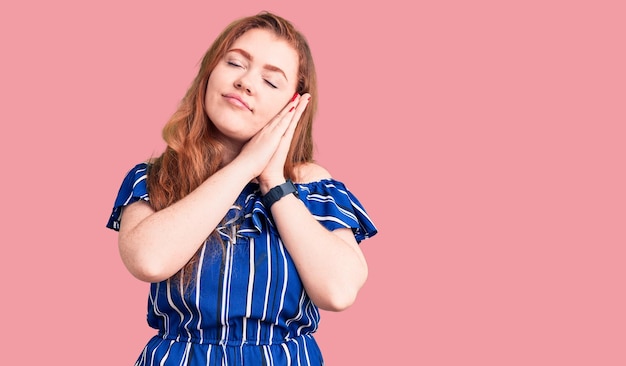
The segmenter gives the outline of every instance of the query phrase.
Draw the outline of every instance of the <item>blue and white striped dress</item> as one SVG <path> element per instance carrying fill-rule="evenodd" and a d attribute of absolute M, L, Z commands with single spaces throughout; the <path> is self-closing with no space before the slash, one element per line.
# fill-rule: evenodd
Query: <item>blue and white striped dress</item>
<path fill-rule="evenodd" d="M 319 310 L 306 294 L 292 259 L 281 241 L 278 232 L 260 199 L 258 184 L 250 183 L 245 187 L 226 216 L 225 225 L 217 228 L 226 245 L 208 241 L 201 248 L 198 268 L 191 286 L 186 291 L 182 290 L 180 281 L 171 279 L 151 284 L 148 302 L 147 324 L 159 331 L 145 346 L 135 365 L 323 365 L 322 355 L 313 337 L 320 319 Z M 296 185 L 301 199 L 316 219 L 328 229 L 351 228 L 358 242 L 376 234 L 377 230 L 359 201 L 342 183 L 333 179 Z M 119 231 L 121 208 L 138 200 L 149 200 L 146 183 L 147 164 L 142 162 L 129 171 L 121 186 L 107 227 Z"/>

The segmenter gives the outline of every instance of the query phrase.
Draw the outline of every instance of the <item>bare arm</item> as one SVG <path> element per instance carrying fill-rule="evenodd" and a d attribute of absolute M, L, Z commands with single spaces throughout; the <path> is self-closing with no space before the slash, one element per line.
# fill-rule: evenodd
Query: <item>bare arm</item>
<path fill-rule="evenodd" d="M 170 277 L 185 265 L 220 222 L 243 188 L 250 180 L 249 175 L 236 159 L 230 164 L 218 171 L 187 196 L 165 209 L 155 212 L 147 202 L 139 201 L 124 208 L 121 220 L 118 242 L 121 257 L 128 270 L 138 279 L 148 282 L 157 282 Z"/>
<path fill-rule="evenodd" d="M 358 245 L 351 229 L 338 229 L 331 232 L 320 224 L 311 214 L 302 201 L 298 199 L 293 195 L 287 195 L 270 207 L 282 240 L 293 259 L 308 294 L 316 305 L 324 310 L 341 311 L 352 305 L 356 298 L 358 292 L 366 280 L 368 272 L 367 264 L 363 254 Z M 313 165 L 317 177 L 325 178 L 330 176 L 323 168 Z M 265 192 L 272 187 L 261 187 L 262 191 Z"/>
<path fill-rule="evenodd" d="M 293 118 L 296 102 L 290 101 L 285 108 L 245 145 L 233 160 L 210 177 L 191 193 L 169 207 L 156 212 L 146 202 L 136 202 L 123 209 L 118 239 L 119 251 L 125 265 L 134 276 L 143 281 L 156 282 L 169 278 L 181 269 L 191 258 L 210 234 L 216 228 L 245 186 L 249 182 L 260 174 L 274 154 Z"/>
<path fill-rule="evenodd" d="M 366 262 L 351 229 L 338 229 L 331 232 L 321 225 L 312 215 L 303 203 L 293 195 L 287 195 L 271 206 L 271 211 L 282 240 L 293 259 L 306 291 L 315 304 L 323 310 L 339 311 L 351 306 L 355 300 L 358 292 L 366 280 L 368 271 Z M 299 118 L 308 104 L 311 95 L 303 94 L 301 98 L 297 98 L 295 112 L 278 146 L 269 162 L 258 177 L 262 194 L 266 194 L 272 187 L 284 183 L 283 167 Z M 297 174 L 300 182 L 319 180 L 331 176 L 324 168 L 311 163 L 300 166 Z"/>

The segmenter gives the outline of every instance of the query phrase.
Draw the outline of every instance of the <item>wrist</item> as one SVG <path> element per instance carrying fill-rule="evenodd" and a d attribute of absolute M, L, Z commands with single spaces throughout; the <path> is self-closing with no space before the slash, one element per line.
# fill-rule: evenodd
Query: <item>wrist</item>
<path fill-rule="evenodd" d="M 293 194 L 297 197 L 299 197 L 298 189 L 295 185 L 291 180 L 288 180 L 283 183 L 277 185 L 268 190 L 267 193 L 262 196 L 261 199 L 265 208 L 269 211 L 272 205 L 286 196 Z"/>
<path fill-rule="evenodd" d="M 267 179 L 263 179 L 257 178 L 259 183 L 259 187 L 262 195 L 264 195 L 268 193 L 270 189 L 271 189 L 284 183 L 288 180 L 287 179 L 283 177 L 279 177 L 277 178 Z"/>

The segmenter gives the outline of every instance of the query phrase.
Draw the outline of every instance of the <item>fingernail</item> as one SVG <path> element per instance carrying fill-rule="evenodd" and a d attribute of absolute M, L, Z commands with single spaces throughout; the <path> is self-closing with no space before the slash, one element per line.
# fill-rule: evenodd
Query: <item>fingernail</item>
<path fill-rule="evenodd" d="M 296 92 L 293 96 L 291 100 L 291 102 L 295 101 L 295 100 L 298 95 L 297 90 Z"/>
<path fill-rule="evenodd" d="M 307 101 L 308 99 L 310 102 L 311 98 L 312 97 L 308 97 Z"/>
<path fill-rule="evenodd" d="M 295 106 L 292 106 L 289 111 L 290 112 L 294 110 L 295 108 Z"/>

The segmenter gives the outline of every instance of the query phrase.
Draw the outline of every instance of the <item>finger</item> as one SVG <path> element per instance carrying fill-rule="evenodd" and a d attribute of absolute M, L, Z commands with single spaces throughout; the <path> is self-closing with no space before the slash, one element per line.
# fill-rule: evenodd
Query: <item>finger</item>
<path fill-rule="evenodd" d="M 273 126 L 281 124 L 281 122 L 285 122 L 290 121 L 293 114 L 294 113 L 300 99 L 300 94 L 296 93 L 280 112 L 268 123 L 268 126 Z"/>
<path fill-rule="evenodd" d="M 294 112 L 291 121 L 289 128 L 295 130 L 295 128 L 305 110 L 308 105 L 311 98 L 310 94 L 304 94 L 299 98 L 298 103 L 293 112 Z"/>
<path fill-rule="evenodd" d="M 303 95 L 299 102 L 297 107 L 293 111 L 293 115 L 287 127 L 283 133 L 283 138 L 282 139 L 285 143 L 287 147 L 290 145 L 297 126 L 303 113 L 307 106 L 311 97 L 307 95 Z"/>
<path fill-rule="evenodd" d="M 274 131 L 281 136 L 285 133 L 293 119 L 293 117 L 297 110 L 298 101 L 300 100 L 300 96 L 298 94 L 294 100 L 289 102 L 287 106 L 272 119 L 264 128 L 267 131 Z"/>

